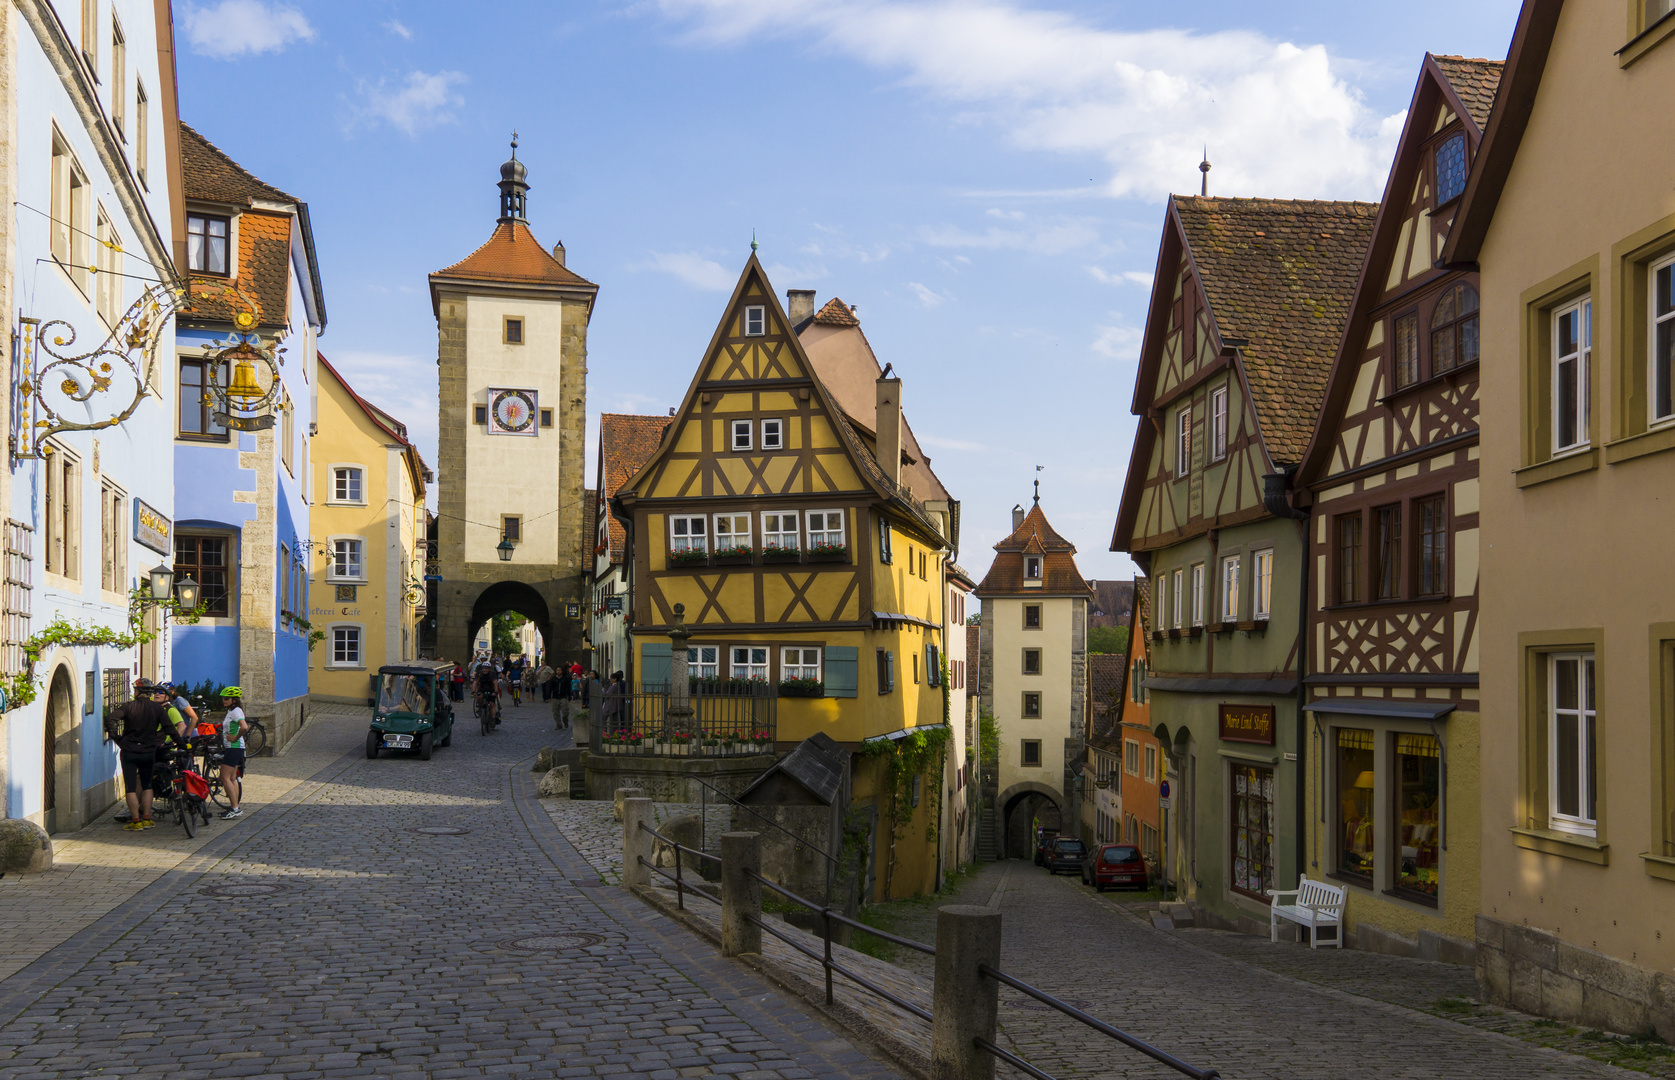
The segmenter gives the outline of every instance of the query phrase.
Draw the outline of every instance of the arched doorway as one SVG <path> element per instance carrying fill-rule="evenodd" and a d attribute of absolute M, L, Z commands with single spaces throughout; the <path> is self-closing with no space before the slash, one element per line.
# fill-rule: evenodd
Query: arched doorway
<path fill-rule="evenodd" d="M 1009 858 L 1034 859 L 1034 828 L 1041 826 L 1058 830 L 1063 828 L 1059 793 L 1047 785 L 1032 781 L 1016 784 L 1001 794 L 998 803 L 1001 808 L 1001 828 L 1003 857 Z"/>
<path fill-rule="evenodd" d="M 67 668 L 61 666 L 54 671 L 43 724 L 42 825 L 48 833 L 73 830 L 79 827 L 79 735 L 72 682 Z"/>
<path fill-rule="evenodd" d="M 552 622 L 547 603 L 535 589 L 522 583 L 506 581 L 494 584 L 485 589 L 474 602 L 467 632 L 474 636 L 477 630 L 496 616 L 509 611 L 517 613 L 532 621 L 549 649 L 554 641 Z"/>

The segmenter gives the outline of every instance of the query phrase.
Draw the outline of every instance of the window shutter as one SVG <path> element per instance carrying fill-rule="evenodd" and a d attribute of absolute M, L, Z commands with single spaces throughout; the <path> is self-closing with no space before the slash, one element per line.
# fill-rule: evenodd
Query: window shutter
<path fill-rule="evenodd" d="M 894 656 L 893 651 L 886 650 L 885 655 L 886 688 L 892 691 L 895 687 Z"/>
<path fill-rule="evenodd" d="M 893 563 L 891 526 L 887 519 L 880 517 L 878 521 L 879 544 L 880 562 L 886 564 Z"/>
<path fill-rule="evenodd" d="M 824 658 L 824 697 L 857 697 L 858 681 L 858 648 L 853 646 L 826 646 Z"/>
<path fill-rule="evenodd" d="M 941 685 L 940 659 L 938 647 L 933 644 L 926 644 L 926 659 L 927 681 L 929 685 L 934 687 Z"/>
<path fill-rule="evenodd" d="M 672 668 L 672 652 L 670 643 L 647 642 L 642 644 L 639 682 L 642 690 L 667 690 Z"/>

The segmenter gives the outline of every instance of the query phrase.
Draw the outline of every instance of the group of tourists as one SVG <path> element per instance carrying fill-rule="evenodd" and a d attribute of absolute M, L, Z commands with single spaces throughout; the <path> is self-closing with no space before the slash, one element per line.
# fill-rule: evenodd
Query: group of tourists
<path fill-rule="evenodd" d="M 219 693 L 225 712 L 219 725 L 202 720 L 184 696 L 168 683 L 155 683 L 141 677 L 133 685 L 133 699 L 108 712 L 103 723 L 106 734 L 118 746 L 127 812 L 116 817 L 127 831 L 139 831 L 154 827 L 152 813 L 157 757 L 171 743 L 188 752 L 219 741 L 222 786 L 226 791 L 229 808 L 219 816 L 229 821 L 243 816 L 240 779 L 244 773 L 246 724 L 240 687 L 226 687 Z"/>

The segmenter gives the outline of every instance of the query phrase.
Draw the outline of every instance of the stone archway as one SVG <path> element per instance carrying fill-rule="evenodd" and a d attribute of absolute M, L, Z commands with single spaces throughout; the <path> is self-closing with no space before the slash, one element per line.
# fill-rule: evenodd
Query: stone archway
<path fill-rule="evenodd" d="M 520 582 L 502 581 L 489 586 L 480 593 L 473 604 L 467 628 L 468 635 L 474 635 L 477 629 L 495 617 L 508 611 L 517 613 L 532 621 L 540 633 L 545 647 L 550 651 L 554 647 L 553 622 L 547 601 L 533 588 Z"/>
<path fill-rule="evenodd" d="M 43 722 L 42 827 L 50 833 L 75 831 L 81 826 L 80 771 L 80 734 L 72 679 L 68 667 L 61 665 L 55 669 L 51 680 Z"/>
<path fill-rule="evenodd" d="M 1038 818 L 1040 825 L 1062 829 L 1062 794 L 1049 785 L 1035 781 L 1025 781 L 1013 785 L 1000 795 L 996 804 L 1000 809 L 1000 817 L 1003 857 L 1033 859 L 1034 851 L 1033 827 Z"/>

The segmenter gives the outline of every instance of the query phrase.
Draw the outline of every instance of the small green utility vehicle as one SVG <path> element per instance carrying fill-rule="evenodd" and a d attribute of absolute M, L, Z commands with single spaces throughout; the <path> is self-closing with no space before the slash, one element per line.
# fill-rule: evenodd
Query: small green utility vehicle
<path fill-rule="evenodd" d="M 375 759 L 383 749 L 416 751 L 421 760 L 430 760 L 434 746 L 450 746 L 454 719 L 452 704 L 448 695 L 448 681 L 453 665 L 434 661 L 412 661 L 380 667 L 373 700 L 373 714 L 366 742 L 366 757 Z"/>

